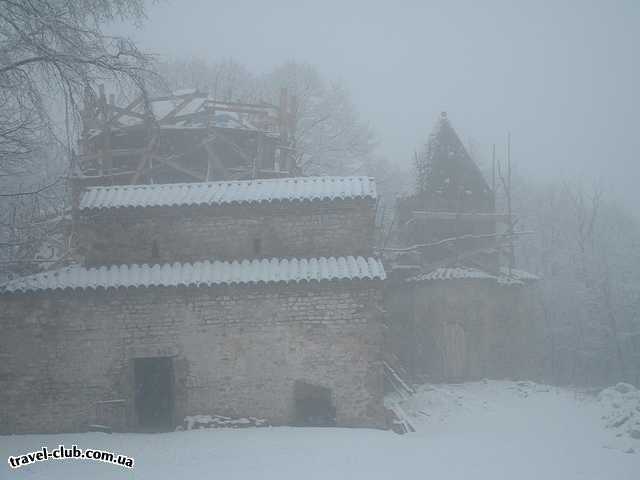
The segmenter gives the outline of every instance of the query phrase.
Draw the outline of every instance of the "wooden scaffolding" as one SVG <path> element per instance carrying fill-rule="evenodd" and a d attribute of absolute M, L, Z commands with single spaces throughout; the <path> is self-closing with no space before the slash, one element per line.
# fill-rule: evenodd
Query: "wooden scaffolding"
<path fill-rule="evenodd" d="M 72 158 L 74 188 L 101 185 L 143 184 L 235 180 L 295 176 L 300 174 L 294 152 L 296 99 L 282 89 L 279 105 L 220 102 L 197 90 L 183 90 L 164 96 L 147 99 L 139 97 L 125 107 L 117 106 L 111 94 L 108 101 L 102 86 L 98 98 L 86 98 L 83 114 L 83 130 L 79 145 L 79 153 Z"/>

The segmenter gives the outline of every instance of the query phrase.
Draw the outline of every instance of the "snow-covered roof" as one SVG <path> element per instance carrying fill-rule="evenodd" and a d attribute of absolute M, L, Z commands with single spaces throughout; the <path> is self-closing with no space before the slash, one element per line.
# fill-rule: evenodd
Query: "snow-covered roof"
<path fill-rule="evenodd" d="M 418 275 L 407 280 L 410 281 L 446 280 L 463 279 L 495 279 L 496 277 L 486 272 L 477 269 L 462 267 L 441 267 L 427 273 Z"/>
<path fill-rule="evenodd" d="M 375 199 L 377 195 L 375 182 L 372 178 L 361 176 L 343 177 L 321 176 L 319 177 L 305 177 L 235 181 L 141 185 L 91 187 L 86 189 L 80 200 L 80 209 L 95 209 L 133 207 L 213 205 L 255 203 L 283 201 L 308 201 L 368 198 Z"/>
<path fill-rule="evenodd" d="M 316 282 L 338 280 L 384 280 L 386 276 L 381 261 L 372 257 L 347 257 L 287 259 L 271 258 L 228 262 L 218 261 L 203 261 L 192 263 L 179 263 L 151 265 L 141 264 L 106 266 L 96 268 L 87 268 L 79 266 L 73 266 L 19 278 L 0 285 L 0 294 L 50 290 L 137 287 L 206 286 L 242 284 Z"/>
<path fill-rule="evenodd" d="M 417 275 L 406 280 L 410 282 L 469 279 L 476 280 L 493 280 L 504 285 L 517 285 L 532 281 L 539 280 L 539 277 L 526 271 L 511 269 L 511 271 L 505 267 L 501 267 L 499 275 L 494 275 L 479 269 L 464 267 L 441 267 L 430 272 Z"/>
<path fill-rule="evenodd" d="M 500 267 L 500 274 L 497 278 L 498 282 L 504 284 L 515 284 L 524 283 L 532 281 L 536 281 L 540 279 L 538 276 L 528 272 L 522 270 L 514 269 L 509 270 L 507 267 Z"/>

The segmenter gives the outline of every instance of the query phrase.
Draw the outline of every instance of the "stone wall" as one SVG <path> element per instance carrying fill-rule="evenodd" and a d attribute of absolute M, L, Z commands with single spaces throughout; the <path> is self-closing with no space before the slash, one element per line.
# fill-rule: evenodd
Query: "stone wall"
<path fill-rule="evenodd" d="M 341 200 L 329 202 L 287 202 L 265 205 L 240 205 L 185 207 L 124 208 L 84 213 L 78 218 L 76 238 L 80 260 L 89 266 L 100 265 L 139 263 L 188 262 L 213 258 L 223 260 L 264 257 L 290 257 L 370 255 L 373 247 L 375 211 L 371 200 Z"/>
<path fill-rule="evenodd" d="M 331 389 L 338 426 L 382 426 L 382 382 L 381 373 L 382 331 L 379 315 L 381 299 L 380 282 L 354 281 L 317 284 L 244 286 L 205 288 L 151 288 L 42 292 L 30 295 L 1 295 L 0 377 L 0 433 L 80 431 L 96 420 L 98 402 L 123 399 L 124 428 L 135 431 L 133 359 L 147 357 L 171 357 L 174 371 L 175 425 L 187 415 L 210 414 L 263 417 L 275 424 L 290 424 L 294 411 L 294 382 L 298 380 Z"/>
<path fill-rule="evenodd" d="M 508 378 L 539 379 L 541 372 L 542 360 L 539 348 L 541 331 L 539 305 L 536 301 L 538 292 L 535 284 L 515 285 L 502 285 L 493 280 L 459 279 L 453 280 L 406 283 L 390 288 L 386 295 L 385 308 L 389 313 L 386 340 L 386 350 L 399 358 L 414 382 L 444 382 L 474 380 L 485 378 L 499 379 Z"/>

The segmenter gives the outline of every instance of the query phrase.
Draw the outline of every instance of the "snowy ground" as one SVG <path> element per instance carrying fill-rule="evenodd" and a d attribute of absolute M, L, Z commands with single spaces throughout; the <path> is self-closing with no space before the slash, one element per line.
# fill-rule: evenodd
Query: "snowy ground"
<path fill-rule="evenodd" d="M 387 401 L 397 401 L 419 431 L 404 436 L 382 431 L 358 429 L 253 428 L 234 430 L 204 430 L 159 434 L 73 434 L 0 437 L 0 455 L 5 463 L 8 456 L 39 449 L 44 445 L 53 448 L 62 442 L 67 446 L 75 443 L 82 448 L 100 448 L 133 456 L 137 464 L 134 470 L 96 462 L 73 460 L 43 462 L 16 470 L 0 469 L 0 478 L 33 479 L 62 479 L 89 478 L 93 480 L 117 478 L 164 479 L 233 479 L 268 478 L 305 480 L 354 478 L 373 479 L 415 478 L 480 480 L 519 479 L 617 479 L 640 479 L 640 441 L 633 438 L 628 431 L 640 415 L 640 394 L 613 390 L 599 397 L 583 395 L 569 390 L 524 383 L 504 382 L 480 382 L 458 385 L 423 386 L 411 399 L 389 397 Z M 629 419 L 616 427 L 622 418 L 630 415 Z"/>

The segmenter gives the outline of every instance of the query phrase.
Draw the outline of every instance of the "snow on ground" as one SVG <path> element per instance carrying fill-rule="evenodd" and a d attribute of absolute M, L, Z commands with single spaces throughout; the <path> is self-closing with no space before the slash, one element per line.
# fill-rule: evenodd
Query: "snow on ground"
<path fill-rule="evenodd" d="M 615 445 L 628 451 L 633 450 L 640 454 L 640 391 L 631 385 L 624 383 L 620 383 L 615 386 L 604 390 L 598 395 L 598 399 L 605 409 L 603 418 L 606 422 L 606 426 L 614 431 L 616 438 Z"/>
<path fill-rule="evenodd" d="M 109 450 L 135 457 L 136 466 L 133 471 L 97 462 L 73 460 L 43 462 L 16 470 L 0 469 L 0 479 L 62 479 L 89 478 L 96 480 L 117 478 L 130 479 L 191 479 L 212 478 L 237 479 L 263 478 L 292 479 L 379 479 L 412 478 L 494 480 L 506 479 L 619 480 L 640 478 L 640 454 L 623 453 L 631 448 L 640 453 L 640 441 L 622 433 L 619 427 L 607 428 L 614 410 L 635 406 L 627 393 L 604 393 L 597 397 L 563 389 L 522 382 L 498 382 L 490 381 L 455 385 L 429 385 L 420 387 L 412 398 L 387 397 L 389 402 L 397 402 L 414 424 L 418 432 L 400 436 L 390 432 L 363 429 L 307 428 L 265 428 L 197 430 L 162 434 L 105 434 L 101 433 L 9 436 L 0 437 L 0 454 L 3 458 L 47 446 L 51 449 L 60 444 Z M 627 395 L 622 402 L 618 395 Z"/>

